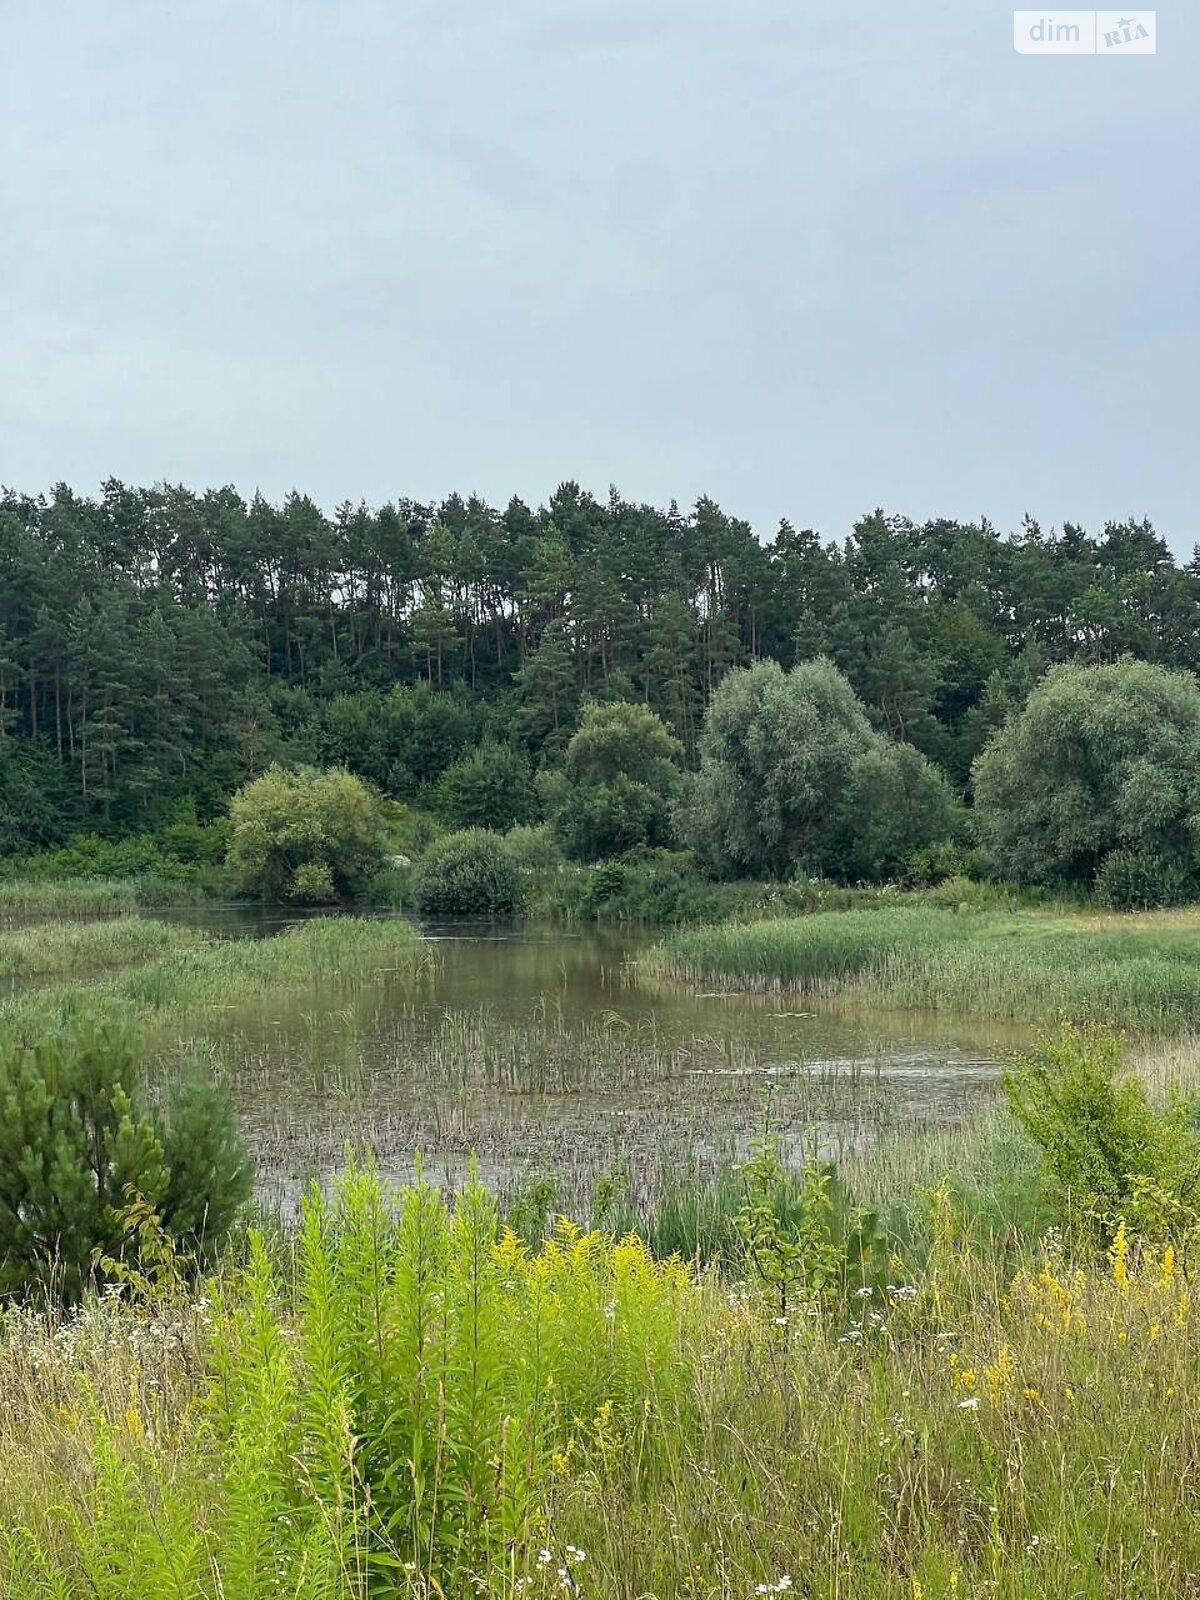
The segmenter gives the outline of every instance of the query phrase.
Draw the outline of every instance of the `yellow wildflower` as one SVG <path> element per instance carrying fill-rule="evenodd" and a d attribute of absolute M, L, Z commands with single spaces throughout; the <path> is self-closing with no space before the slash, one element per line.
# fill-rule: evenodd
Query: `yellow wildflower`
<path fill-rule="evenodd" d="M 1128 1292 L 1129 1277 L 1127 1261 L 1129 1245 L 1124 1218 L 1121 1219 L 1108 1254 L 1112 1269 L 1113 1280 L 1123 1295 Z"/>
<path fill-rule="evenodd" d="M 1000 1346 L 995 1364 L 988 1366 L 985 1371 L 985 1376 L 989 1390 L 995 1396 L 1010 1385 L 1012 1369 L 1012 1359 L 1009 1347 L 1006 1343 Z"/>

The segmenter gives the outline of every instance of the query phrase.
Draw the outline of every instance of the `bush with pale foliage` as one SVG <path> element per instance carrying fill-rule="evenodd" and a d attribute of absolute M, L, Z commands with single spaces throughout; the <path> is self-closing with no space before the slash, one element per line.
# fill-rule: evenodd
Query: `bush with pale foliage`
<path fill-rule="evenodd" d="M 268 899 L 310 904 L 358 897 L 384 862 L 385 846 L 376 797 L 367 784 L 343 769 L 290 771 L 276 765 L 236 793 L 230 807 L 231 839 L 227 860 L 232 875 L 242 891 Z"/>

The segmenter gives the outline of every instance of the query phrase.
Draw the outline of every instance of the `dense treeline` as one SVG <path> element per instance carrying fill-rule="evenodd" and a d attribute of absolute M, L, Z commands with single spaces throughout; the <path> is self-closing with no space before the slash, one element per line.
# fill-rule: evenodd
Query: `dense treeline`
<path fill-rule="evenodd" d="M 881 732 L 917 746 L 966 793 L 973 757 L 1048 666 L 1059 661 L 1109 662 L 1126 653 L 1168 666 L 1200 670 L 1200 558 L 1180 568 L 1148 522 L 1110 523 L 1098 537 L 1070 525 L 1050 534 L 1030 520 L 1012 537 L 980 525 L 869 515 L 840 547 L 784 523 L 767 543 L 706 498 L 689 514 L 593 496 L 566 483 L 536 512 L 514 498 L 503 510 L 454 495 L 436 508 L 402 500 L 374 510 L 345 503 L 330 517 L 299 493 L 278 506 L 224 489 L 197 494 L 175 485 L 138 490 L 110 480 L 96 500 L 59 486 L 48 499 L 6 492 L 0 500 L 0 848 L 19 850 L 57 843 L 79 826 L 121 831 L 151 825 L 191 796 L 204 816 L 221 809 L 239 782 L 276 760 L 342 761 L 392 794 L 409 798 L 480 741 L 519 744 L 536 768 L 565 748 L 585 698 L 643 700 L 661 715 L 694 763 L 704 705 L 728 669 L 765 658 L 791 665 L 824 653 L 844 672 Z"/>

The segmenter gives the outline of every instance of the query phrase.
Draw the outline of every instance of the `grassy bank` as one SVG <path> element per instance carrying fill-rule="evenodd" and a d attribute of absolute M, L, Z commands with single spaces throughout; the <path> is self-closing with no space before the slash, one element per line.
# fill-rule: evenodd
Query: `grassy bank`
<path fill-rule="evenodd" d="M 0 979 L 68 975 L 78 978 L 163 957 L 165 953 L 197 946 L 201 935 L 187 928 L 140 917 L 123 917 L 88 923 L 56 921 L 9 931 L 0 928 Z"/>
<path fill-rule="evenodd" d="M 390 964 L 402 964 L 416 971 L 431 960 L 429 949 L 409 922 L 390 918 L 365 919 L 315 918 L 268 939 L 213 940 L 151 922 L 142 926 L 158 931 L 156 956 L 83 988 L 75 985 L 45 989 L 0 1003 L 0 1016 L 26 1028 L 49 1027 L 57 1019 L 86 1007 L 114 1005 L 130 1009 L 140 1017 L 182 1016 L 206 1007 L 231 1004 L 248 993 L 369 977 Z M 93 933 L 98 944 L 107 925 L 100 925 Z"/>
<path fill-rule="evenodd" d="M 202 903 L 208 896 L 197 886 L 148 875 L 126 877 L 0 878 L 0 921 L 30 918 L 60 918 L 97 916 L 157 909 L 172 905 Z"/>
<path fill-rule="evenodd" d="M 65 1324 L 12 1314 L 0 1350 L 0 1587 L 10 1598 L 336 1597 L 457 1595 L 725 1600 L 788 1592 L 823 1599 L 1186 1595 L 1200 1556 L 1200 1483 L 1194 1471 L 1198 1313 L 1177 1260 L 1159 1251 L 1072 1262 L 1055 1242 L 1030 1250 L 1014 1274 L 965 1236 L 945 1196 L 931 1200 L 931 1248 L 919 1271 L 894 1260 L 886 1282 L 837 1302 L 809 1286 L 780 1307 L 775 1291 L 754 1280 L 738 1287 L 567 1225 L 535 1252 L 500 1231 L 491 1197 L 469 1189 L 452 1208 L 423 1188 L 393 1195 L 356 1173 L 326 1206 L 311 1205 L 294 1251 L 269 1256 L 260 1247 L 196 1299 L 166 1294 L 148 1305 L 94 1304 Z"/>
<path fill-rule="evenodd" d="M 854 912 L 683 930 L 670 936 L 646 959 L 646 972 L 697 986 L 746 990 L 789 990 L 822 998 L 893 1008 L 927 1009 L 1001 1018 L 1043 1019 L 1064 1013 L 1138 1030 L 1171 1033 L 1187 1030 L 1200 1016 L 1200 911 L 1116 917 L 1004 915 L 902 907 L 869 913 Z"/>

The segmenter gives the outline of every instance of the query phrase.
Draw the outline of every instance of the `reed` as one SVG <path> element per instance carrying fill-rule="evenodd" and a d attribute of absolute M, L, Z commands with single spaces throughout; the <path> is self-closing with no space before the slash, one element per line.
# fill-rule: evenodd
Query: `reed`
<path fill-rule="evenodd" d="M 70 974 L 78 978 L 159 958 L 166 952 L 192 948 L 200 943 L 200 935 L 190 929 L 139 917 L 123 917 L 89 923 L 56 921 L 8 931 L 0 930 L 0 977 L 17 979 Z"/>
<path fill-rule="evenodd" d="M 14 997 L 0 1004 L 0 1016 L 26 1028 L 50 1026 L 85 1009 L 114 1008 L 132 1012 L 141 1019 L 182 1019 L 207 1007 L 231 1005 L 248 994 L 321 984 L 331 991 L 348 982 L 360 982 L 393 964 L 416 975 L 428 968 L 434 958 L 412 925 L 401 919 L 322 917 L 295 926 L 269 939 L 211 939 L 185 933 L 178 938 L 167 924 L 148 923 L 146 928 L 158 930 L 157 956 L 88 986 L 63 986 Z"/>
<path fill-rule="evenodd" d="M 200 903 L 209 897 L 196 886 L 146 875 L 126 878 L 52 878 L 0 879 L 0 921 L 39 917 L 88 917 L 157 909 L 172 905 Z"/>
<path fill-rule="evenodd" d="M 735 926 L 703 927 L 673 933 L 644 962 L 647 975 L 695 985 L 750 990 L 791 990 L 819 999 L 900 1009 L 919 1009 L 1004 1018 L 1038 1020 L 1067 1015 L 1150 1033 L 1168 1034 L 1186 1031 L 1200 1015 L 1200 914 L 1112 918 L 1025 915 L 957 914 L 951 911 L 900 908 L 869 913 L 850 912 Z"/>

